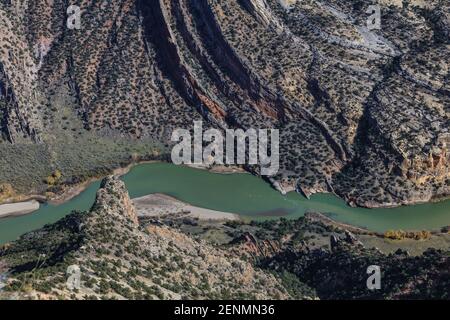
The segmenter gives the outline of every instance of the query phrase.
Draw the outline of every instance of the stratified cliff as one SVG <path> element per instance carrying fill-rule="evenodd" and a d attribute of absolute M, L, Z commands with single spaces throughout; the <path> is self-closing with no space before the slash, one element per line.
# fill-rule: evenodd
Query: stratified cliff
<path fill-rule="evenodd" d="M 10 168 L 0 175 L 0 183 L 11 183 L 21 192 L 45 192 L 42 180 L 56 169 L 60 169 L 68 183 L 129 161 L 134 157 L 147 157 L 167 150 L 170 135 L 174 128 L 191 128 L 194 120 L 202 119 L 210 126 L 218 128 L 261 128 L 274 127 L 280 130 L 280 170 L 275 179 L 286 190 L 298 189 L 307 195 L 322 191 L 335 192 L 351 203 L 373 207 L 428 201 L 448 196 L 450 192 L 448 163 L 449 159 L 449 10 L 448 1 L 381 1 L 381 30 L 370 30 L 367 26 L 368 4 L 359 0 L 346 1 L 208 0 L 157 1 L 129 0 L 100 1 L 84 0 L 75 2 L 81 9 L 81 30 L 66 27 L 67 10 L 65 1 L 22 0 L 0 2 L 0 118 L 2 166 Z M 79 149 L 83 154 L 81 167 L 73 160 Z M 38 158 L 39 166 L 32 168 L 33 158 Z M 92 156 L 100 147 L 102 156 Z M 148 145 L 156 149 L 150 153 Z"/>

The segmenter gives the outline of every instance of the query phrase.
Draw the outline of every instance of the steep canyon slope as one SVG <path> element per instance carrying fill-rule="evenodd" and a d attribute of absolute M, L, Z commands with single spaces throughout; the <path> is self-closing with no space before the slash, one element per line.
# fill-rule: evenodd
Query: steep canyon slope
<path fill-rule="evenodd" d="M 308 195 L 322 191 L 335 192 L 351 203 L 372 207 L 422 202 L 450 195 L 449 153 L 450 93 L 449 80 L 449 1 L 381 1 L 381 29 L 370 31 L 367 25 L 369 3 L 359 0 L 287 1 L 267 0 L 119 0 L 108 1 L 78 0 L 70 3 L 81 7 L 81 29 L 69 29 L 66 24 L 68 2 L 58 0 L 1 0 L 0 5 L 0 100 L 1 164 L 0 185 L 10 184 L 18 193 L 57 192 L 58 187 L 44 179 L 57 171 L 62 172 L 61 184 L 70 184 L 138 158 L 151 158 L 167 151 L 173 129 L 192 127 L 194 119 L 201 120 L 216 128 L 278 128 L 280 132 L 280 172 L 273 178 L 288 190 L 296 189 Z"/>

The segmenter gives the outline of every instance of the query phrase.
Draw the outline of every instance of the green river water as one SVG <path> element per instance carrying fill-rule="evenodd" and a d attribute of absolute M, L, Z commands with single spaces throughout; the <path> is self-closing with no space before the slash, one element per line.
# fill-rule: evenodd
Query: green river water
<path fill-rule="evenodd" d="M 153 193 L 164 193 L 175 197 L 190 204 L 216 210 L 237 213 L 245 217 L 259 220 L 283 216 L 291 218 L 302 216 L 305 212 L 312 211 L 325 213 L 334 219 L 343 222 L 381 232 L 391 229 L 416 230 L 427 230 L 436 229 L 450 224 L 450 200 L 434 203 L 386 209 L 351 208 L 342 200 L 331 194 L 316 194 L 309 200 L 297 193 L 293 193 L 283 196 L 260 178 L 247 174 L 216 174 L 206 171 L 164 163 L 150 163 L 136 166 L 122 178 L 126 184 L 131 197 L 138 197 Z M 13 240 L 25 233 L 39 228 L 49 223 L 53 223 L 74 210 L 88 210 L 94 202 L 96 192 L 99 187 L 100 182 L 94 182 L 79 195 L 66 203 L 57 206 L 48 204 L 42 205 L 40 209 L 32 214 L 23 216 L 0 219 L 0 244 Z"/>

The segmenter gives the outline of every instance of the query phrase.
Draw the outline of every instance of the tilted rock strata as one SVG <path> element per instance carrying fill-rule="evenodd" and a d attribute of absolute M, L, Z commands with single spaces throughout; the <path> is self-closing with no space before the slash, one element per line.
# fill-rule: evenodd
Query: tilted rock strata
<path fill-rule="evenodd" d="M 103 134 L 113 132 L 140 139 L 151 138 L 166 144 L 174 128 L 191 128 L 194 119 L 204 119 L 209 127 L 258 128 L 275 127 L 280 130 L 281 155 L 280 173 L 273 178 L 286 188 L 300 190 L 307 195 L 317 192 L 334 192 L 354 204 L 372 207 L 424 202 L 449 195 L 448 145 L 449 111 L 449 30 L 448 1 L 413 1 L 405 8 L 399 0 L 381 2 L 382 30 L 369 30 L 366 25 L 368 15 L 366 5 L 360 1 L 310 1 L 282 2 L 275 0 L 196 0 L 168 1 L 117 0 L 106 3 L 89 0 L 82 0 L 82 30 L 71 30 L 65 27 L 66 9 L 64 1 L 38 1 L 7 2 L 0 4 L 2 31 L 0 35 L 0 125 L 3 140 L 13 143 L 41 143 L 52 139 L 60 126 L 58 113 L 62 102 L 83 129 Z M 78 134 L 69 130 L 62 125 L 68 136 Z M 248 167 L 257 174 L 258 168 Z"/>

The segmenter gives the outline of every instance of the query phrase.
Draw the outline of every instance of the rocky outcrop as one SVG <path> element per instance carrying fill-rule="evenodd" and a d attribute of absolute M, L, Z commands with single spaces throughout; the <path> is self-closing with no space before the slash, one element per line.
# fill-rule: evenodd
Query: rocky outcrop
<path fill-rule="evenodd" d="M 260 241 L 252 234 L 247 232 L 234 239 L 229 243 L 232 245 L 238 245 L 239 249 L 237 250 L 246 255 L 250 255 L 254 259 L 259 259 L 271 257 L 277 253 L 281 250 L 281 245 L 275 241 L 265 240 Z"/>
<path fill-rule="evenodd" d="M 130 198 L 127 190 L 123 181 L 119 180 L 119 178 L 115 176 L 109 176 L 103 180 L 97 193 L 95 202 L 91 210 L 97 214 L 106 215 L 111 217 L 115 216 L 119 218 L 124 218 L 132 222 L 137 227 L 139 223 L 135 208 Z"/>
<path fill-rule="evenodd" d="M 331 235 L 330 238 L 330 247 L 332 251 L 336 251 L 343 248 L 344 247 L 354 247 L 358 246 L 360 247 L 364 247 L 363 243 L 356 238 L 354 234 L 347 230 L 345 230 L 344 237 L 340 237 L 336 235 Z"/>

